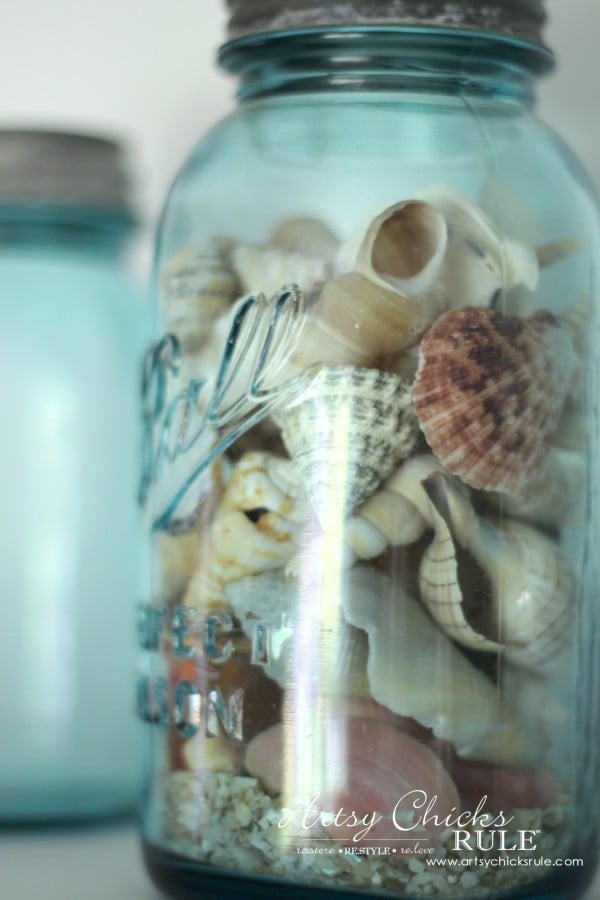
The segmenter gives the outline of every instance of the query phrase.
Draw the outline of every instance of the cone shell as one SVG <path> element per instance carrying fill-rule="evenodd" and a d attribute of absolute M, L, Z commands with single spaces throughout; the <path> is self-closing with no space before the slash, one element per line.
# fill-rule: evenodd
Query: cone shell
<path fill-rule="evenodd" d="M 217 240 L 203 245 L 192 245 L 181 250 L 167 263 L 162 280 L 162 296 L 168 329 L 179 338 L 185 350 L 193 350 L 200 346 L 210 331 L 215 320 L 227 310 L 239 292 L 238 281 L 231 268 L 227 263 L 221 246 Z"/>
<path fill-rule="evenodd" d="M 331 751 L 313 786 L 318 796 L 318 809 L 328 813 L 325 831 L 338 842 L 355 846 L 374 841 L 397 840 L 400 833 L 392 818 L 395 806 L 397 818 L 422 847 L 437 846 L 446 827 L 443 820 L 459 808 L 459 798 L 455 785 L 438 757 L 427 747 L 409 735 L 380 720 L 350 716 L 312 725 L 307 735 L 292 735 L 291 726 L 277 725 L 257 736 L 247 748 L 245 767 L 270 791 L 284 795 L 285 800 L 298 798 L 302 775 L 294 776 L 302 767 L 295 766 L 293 758 L 295 746 L 302 746 L 309 759 L 321 750 L 321 741 L 331 740 Z M 436 797 L 437 825 L 432 816 L 426 826 L 417 826 L 420 815 L 410 803 L 413 791 L 423 792 L 429 797 Z M 330 812 L 342 809 L 353 810 L 359 824 L 336 824 Z M 403 845 L 405 853 L 416 847 L 412 840 Z"/>
<path fill-rule="evenodd" d="M 448 470 L 474 488 L 510 492 L 518 491 L 533 477 L 547 453 L 578 365 L 571 340 L 551 314 L 539 311 L 527 320 L 503 316 L 491 310 L 466 308 L 448 312 L 435 323 L 421 343 L 419 368 L 414 385 L 414 397 L 420 426 L 433 452 Z"/>
<path fill-rule="evenodd" d="M 343 366 L 323 367 L 309 389 L 276 415 L 286 448 L 298 467 L 299 479 L 319 514 L 347 512 L 375 491 L 380 482 L 391 472 L 399 460 L 409 455 L 419 434 L 409 384 L 397 376 L 376 370 Z"/>

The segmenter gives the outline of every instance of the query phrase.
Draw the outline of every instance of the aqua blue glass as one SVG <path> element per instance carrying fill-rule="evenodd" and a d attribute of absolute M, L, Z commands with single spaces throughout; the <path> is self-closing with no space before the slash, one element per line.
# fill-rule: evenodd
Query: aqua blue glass
<path fill-rule="evenodd" d="M 135 476 L 140 434 L 136 422 L 137 356 L 142 338 L 143 314 L 140 291 L 128 270 L 126 248 L 135 224 L 131 213 L 119 197 L 111 196 L 111 165 L 117 146 L 83 136 L 0 132 L 0 300 L 2 328 L 0 373 L 4 389 L 0 408 L 2 483 L 5 500 L 0 548 L 1 671 L 0 823 L 46 823 L 132 812 L 139 792 L 138 735 L 131 699 L 131 680 L 135 666 L 134 607 L 139 575 L 139 518 L 135 502 Z M 93 195 L 98 187 L 106 199 Z"/>
<path fill-rule="evenodd" d="M 595 869 L 599 818 L 597 561 L 598 531 L 598 209 L 591 184 L 563 140 L 535 116 L 535 80 L 554 64 L 536 32 L 506 25 L 511 8 L 529 14 L 538 3 L 492 3 L 506 18 L 455 27 L 404 22 L 397 8 L 428 9 L 436 4 L 397 4 L 388 24 L 368 24 L 368 3 L 343 23 L 339 4 L 291 3 L 288 18 L 270 2 L 234 3 L 233 40 L 221 49 L 220 63 L 240 78 L 238 109 L 210 131 L 185 162 L 167 198 L 157 241 L 155 291 L 162 322 L 145 360 L 143 498 L 153 561 L 138 633 L 145 663 L 138 686 L 138 711 L 147 728 L 148 764 L 143 826 L 147 867 L 154 881 L 174 897 L 370 896 L 563 900 L 583 896 Z M 402 390 L 401 413 L 386 433 L 386 384 Z M 412 402 L 418 423 L 407 448 L 394 449 L 411 430 Z M 319 27 L 317 8 L 338 11 Z"/>

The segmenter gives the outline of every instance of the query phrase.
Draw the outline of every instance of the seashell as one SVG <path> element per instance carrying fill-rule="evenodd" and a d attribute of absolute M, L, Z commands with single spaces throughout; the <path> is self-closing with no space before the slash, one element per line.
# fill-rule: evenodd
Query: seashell
<path fill-rule="evenodd" d="M 438 313 L 418 306 L 413 300 L 371 281 L 360 273 L 346 273 L 328 280 L 315 301 L 291 360 L 293 364 L 302 368 L 317 362 L 363 366 L 373 365 L 375 360 L 383 356 L 396 354 L 417 341 Z"/>
<path fill-rule="evenodd" d="M 418 192 L 416 198 L 427 202 L 444 217 L 448 231 L 448 243 L 445 255 L 442 275 L 447 307 L 489 306 L 498 291 L 509 291 L 521 285 L 532 291 L 537 287 L 539 275 L 538 259 L 534 248 L 527 244 L 501 235 L 484 213 L 459 192 L 447 185 L 432 185 Z"/>
<path fill-rule="evenodd" d="M 267 247 L 246 243 L 239 243 L 234 246 L 231 252 L 231 263 L 238 278 L 243 292 L 262 292 L 269 298 L 287 284 L 297 284 L 303 292 L 308 293 L 316 284 L 325 280 L 331 273 L 330 267 L 323 259 L 289 251 L 278 247 Z"/>
<path fill-rule="evenodd" d="M 300 728 L 305 722 L 274 726 L 256 737 L 248 747 L 245 760 L 247 770 L 261 781 L 268 791 L 283 795 L 285 803 L 296 802 L 305 789 L 301 779 L 301 768 L 294 759 L 296 747 L 301 746 L 310 760 L 321 753 L 323 742 L 335 743 L 321 768 L 312 773 L 311 805 L 322 814 L 320 820 L 326 832 L 339 843 L 357 846 L 374 841 L 398 840 L 399 830 L 393 819 L 395 809 L 396 821 L 401 822 L 412 838 L 402 845 L 404 854 L 425 847 L 435 847 L 443 842 L 444 820 L 460 807 L 456 787 L 438 757 L 428 748 L 412 737 L 379 720 L 352 716 L 316 723 L 312 720 L 305 734 L 292 734 L 294 727 Z M 414 791 L 436 798 L 436 816 L 431 816 L 426 825 L 421 825 L 422 816 L 410 802 Z M 336 817 L 337 810 L 343 810 L 344 816 Z"/>
<path fill-rule="evenodd" d="M 535 474 L 547 453 L 578 366 L 578 361 L 570 338 L 550 313 L 539 312 L 525 320 L 502 316 L 491 310 L 468 308 L 449 311 L 435 323 L 421 343 L 419 368 L 414 385 L 415 404 L 420 426 L 430 447 L 446 468 L 474 488 L 509 493 L 519 490 Z"/>
<path fill-rule="evenodd" d="M 284 220 L 278 224 L 270 235 L 269 244 L 313 258 L 321 259 L 328 262 L 333 259 L 339 247 L 340 241 L 324 222 L 318 219 L 310 217 L 297 217 Z"/>
<path fill-rule="evenodd" d="M 309 388 L 274 414 L 282 430 L 283 441 L 298 470 L 298 480 L 302 483 L 322 522 L 331 514 L 338 519 L 372 493 L 400 459 L 410 454 L 418 435 L 410 388 L 407 382 L 396 376 L 376 370 L 342 366 L 322 367 Z"/>
<path fill-rule="evenodd" d="M 307 673 L 311 672 L 311 689 L 326 696 L 345 695 L 357 697 L 369 697 L 366 667 L 368 650 L 365 632 L 353 628 L 341 619 L 335 623 L 317 621 L 311 637 L 318 665 L 314 671 L 305 665 L 302 672 L 297 671 L 302 662 L 294 652 L 293 639 L 298 618 L 302 611 L 302 588 L 298 583 L 286 579 L 280 569 L 230 582 L 224 587 L 224 595 L 244 631 L 251 641 L 266 675 L 275 681 L 284 689 L 291 689 L 301 678 L 306 682 Z"/>
<path fill-rule="evenodd" d="M 430 501 L 430 525 L 435 530 L 432 542 L 423 555 L 419 573 L 419 587 L 423 601 L 434 619 L 449 637 L 467 647 L 477 650 L 502 652 L 506 659 L 535 671 L 544 671 L 554 666 L 571 637 L 575 583 L 569 564 L 557 544 L 524 523 L 504 519 L 496 524 L 477 517 L 470 503 L 449 484 L 443 475 L 436 473 L 423 481 L 423 488 Z M 485 581 L 469 570 L 464 551 L 468 552 L 484 572 Z"/>
<path fill-rule="evenodd" d="M 445 220 L 430 204 L 417 200 L 407 200 L 391 206 L 372 219 L 366 228 L 362 228 L 341 248 L 336 261 L 336 270 L 340 273 L 356 273 L 383 290 L 382 299 L 389 295 L 386 306 L 392 305 L 395 297 L 400 309 L 401 334 L 406 338 L 405 346 L 415 343 L 420 335 L 445 307 L 445 292 L 439 277 L 447 246 L 448 232 Z M 393 352 L 382 348 L 379 353 Z"/>
<path fill-rule="evenodd" d="M 367 672 L 373 698 L 399 715 L 413 718 L 442 740 L 451 742 L 459 755 L 506 765 L 528 765 L 538 757 L 539 749 L 528 738 L 508 704 L 500 697 L 494 684 L 478 669 L 474 667 L 413 598 L 387 576 L 366 565 L 357 565 L 347 573 L 346 587 L 342 595 L 344 614 L 349 623 L 366 631 L 369 637 L 369 655 Z"/>
<path fill-rule="evenodd" d="M 219 242 L 213 241 L 202 245 L 191 245 L 180 250 L 166 265 L 162 278 L 162 298 L 168 329 L 177 335 L 185 351 L 194 351 L 204 342 L 215 320 L 226 311 L 239 292 L 238 280 L 226 261 Z"/>
<path fill-rule="evenodd" d="M 270 458 L 267 453 L 248 453 L 235 466 L 212 525 L 198 552 L 198 564 L 185 594 L 184 605 L 200 610 L 222 607 L 225 603 L 224 586 L 231 581 L 283 566 L 296 551 L 300 525 L 294 520 L 300 518 L 293 499 L 279 491 L 266 474 L 266 467 Z"/>

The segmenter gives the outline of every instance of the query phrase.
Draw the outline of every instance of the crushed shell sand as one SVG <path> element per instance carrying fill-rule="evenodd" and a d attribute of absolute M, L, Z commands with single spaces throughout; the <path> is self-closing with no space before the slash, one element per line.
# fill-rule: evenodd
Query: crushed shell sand
<path fill-rule="evenodd" d="M 229 773 L 219 773 L 203 781 L 192 773 L 179 771 L 169 774 L 164 785 L 163 829 L 165 848 L 202 862 L 230 869 L 232 865 L 249 873 L 268 875 L 315 884 L 331 883 L 357 888 L 375 888 L 412 896 L 447 896 L 449 891 L 459 889 L 464 896 L 477 896 L 483 890 L 500 890 L 539 879 L 542 874 L 538 868 L 489 867 L 440 868 L 428 865 L 424 857 L 402 855 L 366 857 L 337 852 L 333 855 L 300 853 L 298 847 L 321 846 L 316 839 L 328 836 L 311 829 L 311 841 L 290 827 L 284 829 L 277 827 L 285 811 L 274 798 L 265 793 L 256 779 Z M 484 854 L 486 859 L 515 857 L 552 858 L 567 854 L 566 837 L 568 832 L 565 803 L 545 809 L 517 811 L 506 841 L 509 846 L 518 839 L 516 832 L 520 829 L 541 829 L 535 852 L 514 853 L 498 851 Z M 427 858 L 458 860 L 476 857 L 474 853 L 464 849 L 457 852 L 452 849 L 454 838 L 450 836 L 446 844 Z"/>

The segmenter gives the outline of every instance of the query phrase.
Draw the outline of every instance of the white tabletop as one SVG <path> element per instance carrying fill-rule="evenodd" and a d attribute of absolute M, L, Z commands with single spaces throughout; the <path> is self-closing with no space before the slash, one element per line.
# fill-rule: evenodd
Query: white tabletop
<path fill-rule="evenodd" d="M 0 830 L 0 900 L 111 900 L 164 900 L 164 895 L 153 887 L 144 870 L 138 836 L 134 824 L 123 824 L 85 828 L 38 831 L 22 830 L 10 832 Z M 600 876 L 588 894 L 585 900 L 598 900 L 600 896 Z"/>
<path fill-rule="evenodd" d="M 38 831 L 22 830 L 0 832 L 0 897 L 4 900 L 112 900 L 161 900 L 165 896 L 154 888 L 144 871 L 138 834 L 133 823 L 119 825 L 71 828 Z"/>

